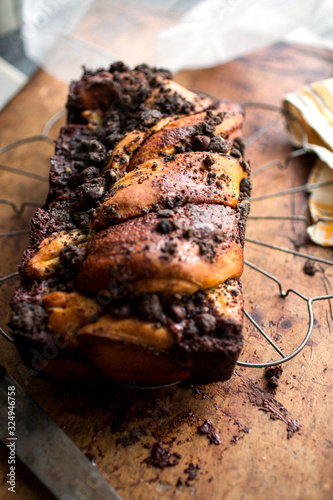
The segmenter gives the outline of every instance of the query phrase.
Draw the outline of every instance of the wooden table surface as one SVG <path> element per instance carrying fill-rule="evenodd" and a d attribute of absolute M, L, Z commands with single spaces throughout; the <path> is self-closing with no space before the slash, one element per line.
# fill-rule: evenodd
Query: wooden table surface
<path fill-rule="evenodd" d="M 34 399 L 96 464 L 97 468 L 125 500 L 170 498 L 243 500 L 248 499 L 333 499 L 333 422 L 332 305 L 329 299 L 313 303 L 315 322 L 311 337 L 303 351 L 283 366 L 283 372 L 275 392 L 268 388 L 263 369 L 238 367 L 230 381 L 200 387 L 183 384 L 157 390 L 137 390 L 112 384 L 71 384 L 29 377 L 13 345 L 0 338 L 0 361 Z M 176 79 L 187 87 L 203 90 L 217 96 L 244 102 L 252 101 L 281 105 L 282 95 L 308 83 L 333 75 L 333 53 L 323 50 L 279 44 L 229 63 L 205 70 L 185 71 L 176 75 Z M 307 302 L 292 294 L 282 300 L 274 283 L 246 265 L 243 278 L 246 309 L 286 354 L 292 352 L 306 334 L 308 321 Z M 19 138 L 39 134 L 48 118 L 65 105 L 67 86 L 40 71 L 26 87 L 0 114 L 1 146 Z M 244 258 L 280 278 L 284 288 L 295 288 L 308 298 L 332 293 L 332 266 L 317 263 L 315 276 L 306 275 L 303 269 L 305 259 L 247 242 Z M 332 260 L 332 249 L 314 246 L 307 238 L 304 222 L 264 221 L 253 219 L 248 222 L 247 237 Z M 290 163 L 286 170 L 274 167 L 254 178 L 254 197 L 304 184 L 313 158 L 301 157 Z M 278 157 L 283 161 L 292 149 L 281 118 L 270 130 L 246 150 L 254 171 Z M 36 142 L 12 150 L 1 156 L 1 163 L 47 175 L 52 144 Z M 47 183 L 2 171 L 0 198 L 10 199 L 20 205 L 24 200 L 43 202 L 47 191 Z M 251 215 L 307 215 L 307 198 L 303 192 L 252 202 Z M 241 360 L 256 362 L 278 359 L 279 355 L 264 341 L 247 319 L 244 326 L 245 344 Z M 24 500 L 47 500 L 53 498 L 22 464 L 18 464 L 16 472 L 16 498 Z M 15 271 L 28 239 L 25 235 L 1 239 L 0 276 L 6 275 Z M 21 215 L 16 215 L 10 206 L 1 206 L 1 232 L 28 228 L 33 209 L 26 207 Z M 276 115 L 270 111 L 247 108 L 246 137 L 250 137 Z M 8 449 L 0 445 L 0 497 L 5 500 L 13 498 L 6 482 Z M 2 310 L 1 325 L 4 329 L 8 318 L 8 303 L 17 281 L 13 279 L 0 287 Z M 152 455 L 153 445 L 159 441 L 171 465 L 161 469 L 144 460 Z M 209 418 L 221 440 L 220 444 L 211 443 L 208 436 L 199 432 L 198 427 Z M 56 137 L 60 124 L 52 128 L 50 135 Z"/>

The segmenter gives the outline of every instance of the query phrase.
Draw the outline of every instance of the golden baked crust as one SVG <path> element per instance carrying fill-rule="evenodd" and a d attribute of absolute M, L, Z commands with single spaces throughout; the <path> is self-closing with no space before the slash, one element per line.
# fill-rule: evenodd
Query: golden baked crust
<path fill-rule="evenodd" d="M 110 227 L 97 233 L 88 244 L 86 258 L 77 275 L 76 285 L 79 290 L 89 293 L 96 293 L 100 290 L 108 288 L 110 281 L 113 287 L 117 281 L 125 293 L 129 291 L 135 294 L 148 293 L 159 293 L 166 297 L 175 294 L 188 295 L 217 285 L 231 278 L 239 278 L 243 269 L 243 252 L 238 227 L 239 215 L 234 209 L 220 205 L 205 205 L 187 205 L 178 209 L 177 213 L 171 218 L 160 217 L 156 212 Z M 163 227 L 169 222 L 170 227 Z"/>
<path fill-rule="evenodd" d="M 128 173 L 113 185 L 109 197 L 98 208 L 92 220 L 92 229 L 100 229 L 115 222 L 119 223 L 131 218 L 143 215 L 149 211 L 162 209 L 171 203 L 181 206 L 189 203 L 194 204 L 208 203 L 213 204 L 221 204 L 236 207 L 238 203 L 241 181 L 248 176 L 241 165 L 238 159 L 216 153 L 209 154 L 198 152 L 177 154 L 174 159 L 166 161 L 159 157 L 144 162 Z"/>

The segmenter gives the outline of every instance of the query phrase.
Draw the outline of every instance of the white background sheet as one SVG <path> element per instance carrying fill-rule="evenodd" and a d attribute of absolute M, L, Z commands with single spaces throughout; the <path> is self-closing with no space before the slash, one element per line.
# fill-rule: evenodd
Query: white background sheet
<path fill-rule="evenodd" d="M 23 17 L 22 32 L 28 56 L 54 75 L 67 82 L 80 75 L 82 63 L 91 68 L 107 66 L 114 60 L 123 60 L 132 66 L 142 62 L 163 66 L 175 71 L 182 69 L 207 67 L 221 63 L 286 38 L 297 43 L 307 43 L 333 49 L 333 0 L 23 0 Z"/>

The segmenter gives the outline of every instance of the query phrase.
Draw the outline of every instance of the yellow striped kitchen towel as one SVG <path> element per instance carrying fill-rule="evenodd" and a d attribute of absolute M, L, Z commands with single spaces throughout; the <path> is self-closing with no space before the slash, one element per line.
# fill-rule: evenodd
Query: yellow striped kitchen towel
<path fill-rule="evenodd" d="M 316 153 L 318 158 L 309 176 L 308 184 L 321 183 L 323 187 L 309 189 L 309 209 L 313 224 L 307 230 L 310 237 L 315 243 L 325 246 L 333 246 L 333 78 L 306 85 L 297 91 L 287 94 L 284 98 L 283 103 L 286 114 L 287 126 L 292 143 L 297 147 L 303 147 Z"/>

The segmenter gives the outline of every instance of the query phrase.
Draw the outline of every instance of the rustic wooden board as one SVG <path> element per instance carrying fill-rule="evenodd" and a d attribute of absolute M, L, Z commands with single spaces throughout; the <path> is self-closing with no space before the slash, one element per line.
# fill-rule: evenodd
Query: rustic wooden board
<path fill-rule="evenodd" d="M 125 499 L 179 498 L 240 500 L 253 499 L 331 499 L 333 495 L 333 404 L 331 351 L 332 343 L 332 304 L 328 301 L 314 303 L 315 324 L 312 336 L 304 350 L 285 365 L 275 394 L 269 391 L 262 369 L 238 368 L 230 381 L 199 387 L 182 384 L 158 390 L 136 390 L 112 384 L 68 384 L 29 377 L 13 345 L 0 338 L 1 355 L 0 361 L 36 401 L 95 462 L 97 467 Z M 233 62 L 206 70 L 180 72 L 175 78 L 186 86 L 238 101 L 257 101 L 279 105 L 282 95 L 306 83 L 331 76 L 333 68 L 332 52 L 315 49 L 277 45 Z M 306 302 L 296 297 L 280 298 L 275 284 L 246 266 L 243 279 L 246 308 L 288 354 L 305 334 L 307 329 Z M 40 71 L 22 92 L 0 113 L 1 146 L 19 138 L 39 133 L 49 117 L 65 104 L 67 86 Z M 332 267 L 317 263 L 317 273 L 311 277 L 303 272 L 304 259 L 247 243 L 245 258 L 282 279 L 284 288 L 293 287 L 309 297 L 332 293 Z M 304 224 L 283 221 L 267 222 L 251 220 L 248 225 L 247 236 L 290 248 L 295 248 L 326 259 L 332 259 L 332 250 L 315 247 L 307 239 Z M 303 184 L 311 164 L 311 158 L 299 158 L 284 171 L 276 167 L 254 178 L 254 196 Z M 247 149 L 254 170 L 275 158 L 284 159 L 291 150 L 283 121 L 278 121 L 266 135 Z M 35 143 L 10 151 L 1 157 L 1 163 L 47 174 L 52 147 L 47 144 Z M 2 172 L 0 198 L 10 198 L 19 204 L 26 200 L 44 200 L 48 184 Z M 252 202 L 252 215 L 307 215 L 307 202 L 304 193 Z M 262 341 L 253 326 L 246 321 L 243 360 L 254 361 L 276 359 L 277 355 Z M 27 242 L 27 236 L 1 239 L 0 276 L 14 271 Z M 53 498 L 20 463 L 17 468 L 16 497 L 24 500 Z M 1 231 L 27 228 L 33 209 L 27 208 L 19 217 L 8 207 L 1 206 Z M 247 138 L 274 116 L 269 111 L 248 110 L 246 132 Z M 161 442 L 169 462 L 179 462 L 162 470 L 146 463 L 155 442 Z M 7 448 L 0 446 L 0 496 L 6 500 L 13 497 L 7 490 Z M 1 326 L 6 327 L 9 300 L 16 283 L 14 279 L 0 288 L 2 308 Z M 207 419 L 211 420 L 221 440 L 219 445 L 211 444 L 207 436 L 198 432 L 198 427 Z M 50 135 L 57 135 L 57 126 Z"/>

